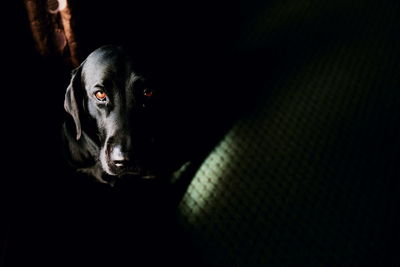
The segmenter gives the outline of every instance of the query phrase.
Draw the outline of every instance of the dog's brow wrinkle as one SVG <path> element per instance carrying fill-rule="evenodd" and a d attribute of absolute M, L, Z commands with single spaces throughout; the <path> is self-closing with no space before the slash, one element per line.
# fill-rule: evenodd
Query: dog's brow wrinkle
<path fill-rule="evenodd" d="M 142 79 L 142 76 L 132 71 L 129 76 L 126 82 L 126 93 L 127 91 L 126 101 L 129 101 L 125 104 L 127 104 L 127 106 L 131 106 L 129 99 L 134 100 L 133 87 L 133 86 L 138 80 Z"/>
<path fill-rule="evenodd" d="M 92 87 L 99 88 L 104 88 L 106 87 L 102 84 L 104 83 L 97 83 Z"/>
<path fill-rule="evenodd" d="M 136 74 L 137 73 L 132 72 L 130 75 L 130 78 L 128 80 L 130 86 L 132 84 L 141 78 L 141 76 Z"/>

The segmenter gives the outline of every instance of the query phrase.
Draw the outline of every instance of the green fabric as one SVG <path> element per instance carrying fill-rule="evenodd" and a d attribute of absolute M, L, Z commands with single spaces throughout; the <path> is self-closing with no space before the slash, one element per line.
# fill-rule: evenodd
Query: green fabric
<path fill-rule="evenodd" d="M 279 62 L 273 82 L 265 81 L 265 89 L 272 93 L 265 94 L 252 111 L 240 118 L 211 154 L 195 176 L 179 208 L 180 221 L 205 265 L 214 266 L 388 266 L 395 260 L 391 241 L 398 241 L 397 221 L 398 182 L 399 122 L 400 89 L 399 84 L 399 4 L 395 1 L 302 1 L 286 0 L 255 4 L 243 10 L 244 23 L 238 48 L 244 51 L 255 51 L 279 48 Z"/>

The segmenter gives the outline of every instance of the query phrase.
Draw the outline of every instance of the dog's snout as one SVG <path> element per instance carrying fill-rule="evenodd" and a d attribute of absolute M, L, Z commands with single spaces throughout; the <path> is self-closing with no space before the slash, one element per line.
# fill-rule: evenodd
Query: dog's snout
<path fill-rule="evenodd" d="M 129 153 L 125 151 L 123 151 L 121 146 L 115 146 L 112 150 L 110 157 L 111 162 L 117 167 L 119 168 L 123 168 L 128 166 L 130 161 Z"/>

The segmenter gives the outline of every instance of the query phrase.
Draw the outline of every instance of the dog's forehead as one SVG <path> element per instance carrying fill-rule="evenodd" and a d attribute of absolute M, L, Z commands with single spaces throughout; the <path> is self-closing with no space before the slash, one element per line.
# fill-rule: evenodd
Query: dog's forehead
<path fill-rule="evenodd" d="M 92 85 L 100 83 L 106 79 L 120 80 L 132 79 L 130 78 L 136 75 L 133 73 L 131 61 L 121 51 L 114 49 L 98 49 L 91 53 L 86 60 L 83 66 L 82 73 L 86 83 Z"/>

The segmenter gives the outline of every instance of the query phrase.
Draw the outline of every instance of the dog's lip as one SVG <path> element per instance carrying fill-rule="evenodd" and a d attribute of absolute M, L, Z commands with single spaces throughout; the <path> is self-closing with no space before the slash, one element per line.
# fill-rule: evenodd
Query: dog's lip
<path fill-rule="evenodd" d="M 145 171 L 129 170 L 125 170 L 127 171 L 123 171 L 120 176 L 126 176 L 126 175 L 144 179 L 153 179 L 157 177 L 153 172 L 149 171 Z"/>
<path fill-rule="evenodd" d="M 121 173 L 131 175 L 138 176 L 140 175 L 140 173 L 141 172 L 137 171 L 128 170 Z"/>
<path fill-rule="evenodd" d="M 156 175 L 144 175 L 146 176 L 142 176 L 142 178 L 147 179 L 152 179 L 156 178 Z"/>

